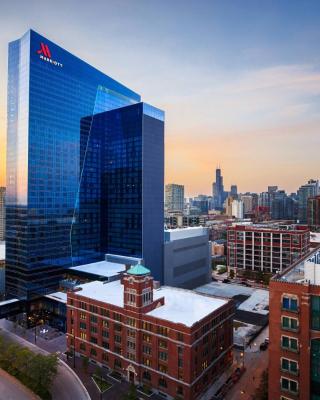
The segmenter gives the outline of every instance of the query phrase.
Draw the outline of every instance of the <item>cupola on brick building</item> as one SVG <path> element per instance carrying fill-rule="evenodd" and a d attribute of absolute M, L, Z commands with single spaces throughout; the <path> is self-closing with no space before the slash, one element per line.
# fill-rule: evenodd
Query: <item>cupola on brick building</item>
<path fill-rule="evenodd" d="M 220 375 L 232 363 L 233 331 L 232 319 L 234 311 L 234 305 L 232 300 L 198 294 L 189 290 L 166 287 L 157 288 L 147 268 L 139 264 L 132 267 L 122 276 L 121 281 L 106 283 L 96 281 L 79 286 L 76 291 L 68 293 L 67 310 L 68 350 L 75 350 L 77 355 L 89 357 L 92 362 L 119 373 L 125 379 L 135 384 L 144 384 L 168 398 L 180 397 L 186 400 L 197 399 Z"/>

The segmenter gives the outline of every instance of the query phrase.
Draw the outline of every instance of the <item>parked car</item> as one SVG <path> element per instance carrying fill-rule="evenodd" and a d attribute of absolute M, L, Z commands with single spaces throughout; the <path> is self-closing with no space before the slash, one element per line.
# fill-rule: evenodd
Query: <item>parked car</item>
<path fill-rule="evenodd" d="M 260 344 L 260 351 L 264 351 L 267 350 L 268 346 L 268 344 L 264 342 Z"/>

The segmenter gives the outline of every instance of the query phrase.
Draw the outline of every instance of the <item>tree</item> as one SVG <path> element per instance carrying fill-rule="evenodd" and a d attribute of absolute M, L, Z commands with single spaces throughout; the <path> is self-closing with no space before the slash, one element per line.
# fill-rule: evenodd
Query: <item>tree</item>
<path fill-rule="evenodd" d="M 85 356 L 85 357 L 82 358 L 82 366 L 85 373 L 89 372 L 88 371 L 89 362 L 89 358 Z"/>
<path fill-rule="evenodd" d="M 252 400 L 268 400 L 268 370 L 264 370 L 261 376 L 261 378 L 259 386 L 256 390 L 254 395 L 252 396 Z"/>
<path fill-rule="evenodd" d="M 123 400 L 136 400 L 137 398 L 137 392 L 136 388 L 134 384 L 131 384 L 130 388 L 128 392 L 128 393 L 123 396 Z"/>
<path fill-rule="evenodd" d="M 230 278 L 233 279 L 235 275 L 234 271 L 235 270 L 231 269 L 229 275 Z"/>

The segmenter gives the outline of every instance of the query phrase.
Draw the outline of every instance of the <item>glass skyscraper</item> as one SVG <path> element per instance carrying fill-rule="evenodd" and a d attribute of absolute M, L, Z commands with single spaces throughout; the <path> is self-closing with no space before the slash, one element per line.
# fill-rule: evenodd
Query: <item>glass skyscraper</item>
<path fill-rule="evenodd" d="M 148 261 L 153 274 L 161 280 L 161 251 L 155 252 L 156 259 L 149 259 L 144 251 L 148 244 L 137 240 L 136 247 L 131 246 L 130 240 L 135 241 L 139 230 L 152 229 L 150 244 L 155 239 L 157 247 L 162 248 L 163 226 L 156 223 L 163 214 L 163 112 L 139 102 L 141 97 L 134 92 L 30 29 L 21 39 L 9 43 L 8 86 L 7 192 L 6 201 L 6 286 L 9 294 L 24 298 L 46 293 L 57 288 L 63 268 L 103 258 L 103 253 L 116 248 L 118 254 L 134 254 Z M 119 201 L 125 210 L 131 207 L 131 199 L 125 191 L 131 189 L 122 182 L 132 179 L 128 169 L 114 170 L 114 176 L 106 174 L 112 146 L 116 149 L 114 157 L 128 162 L 141 169 L 144 182 L 139 184 L 140 212 L 144 220 L 138 224 L 135 212 L 126 221 L 126 231 L 114 229 L 116 222 L 109 223 L 107 207 Z M 136 124 L 140 121 L 140 138 L 136 129 L 135 150 L 140 139 L 140 150 L 131 151 L 132 144 L 126 140 L 127 129 L 118 130 L 119 136 L 109 130 L 106 135 L 96 129 L 103 115 L 107 115 L 104 126 L 116 125 L 114 118 L 124 118 L 125 111 L 113 115 L 111 111 L 117 109 L 126 110 L 135 105 L 136 109 L 142 110 L 139 116 L 132 117 L 130 124 Z M 162 201 L 156 201 L 153 210 L 154 220 L 148 220 L 148 212 L 144 210 L 146 200 L 151 193 L 157 193 L 162 190 Z M 101 210 L 92 217 L 92 197 Z M 152 155 L 156 157 L 153 165 L 148 159 L 149 148 Z M 122 246 L 111 246 L 116 240 L 116 234 Z M 153 127 L 159 136 L 155 144 Z M 112 241 L 108 232 L 112 226 Z M 157 162 L 156 175 L 153 169 Z"/>

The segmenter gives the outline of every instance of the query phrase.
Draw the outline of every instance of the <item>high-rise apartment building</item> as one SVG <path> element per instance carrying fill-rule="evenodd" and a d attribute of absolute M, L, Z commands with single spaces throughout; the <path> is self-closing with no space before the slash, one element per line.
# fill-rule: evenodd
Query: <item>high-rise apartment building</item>
<path fill-rule="evenodd" d="M 247 269 L 255 271 L 260 271 L 274 274 L 278 271 L 282 271 L 299 259 L 309 251 L 310 239 L 310 232 L 306 226 L 292 225 L 287 226 L 269 225 L 239 225 L 227 228 L 227 258 L 228 266 L 236 271 Z"/>
<path fill-rule="evenodd" d="M 75 349 L 76 354 L 86 356 L 96 364 L 103 366 L 111 371 L 116 371 L 121 378 L 135 384 L 146 385 L 165 398 L 177 398 L 187 400 L 197 399 L 232 363 L 233 333 L 233 320 L 234 308 L 232 300 L 198 294 L 192 291 L 167 287 L 155 288 L 149 269 L 139 264 L 127 270 L 121 279 L 107 284 L 97 281 L 79 286 L 76 292 L 68 292 L 67 307 L 67 340 L 69 352 Z"/>
<path fill-rule="evenodd" d="M 184 209 L 184 187 L 183 185 L 175 184 L 167 184 L 165 187 L 165 207 L 168 212 L 177 211 L 183 211 Z"/>
<path fill-rule="evenodd" d="M 232 203 L 232 216 L 238 219 L 243 219 L 244 217 L 244 204 L 242 200 L 233 200 Z"/>
<path fill-rule="evenodd" d="M 253 210 L 253 196 L 250 194 L 242 194 L 240 197 L 240 199 L 243 203 L 244 214 L 251 213 Z"/>
<path fill-rule="evenodd" d="M 320 251 L 318 247 L 304 259 L 297 262 L 290 268 L 278 275 L 270 281 L 269 330 L 270 343 L 269 350 L 269 399 L 294 400 L 316 400 L 320 398 L 320 375 L 319 371 L 320 363 Z"/>
<path fill-rule="evenodd" d="M 108 209 L 116 210 L 116 201 L 121 202 L 120 208 L 126 206 L 133 210 L 131 215 L 114 222 L 112 234 L 125 235 L 120 254 L 138 251 L 139 244 L 132 246 L 138 231 L 144 228 L 139 215 L 144 215 L 144 201 L 154 190 L 157 199 L 153 209 L 157 219 L 163 215 L 163 199 L 158 201 L 163 180 L 163 112 L 140 104 L 130 110 L 136 115 L 128 117 L 130 106 L 140 102 L 140 96 L 134 92 L 30 29 L 21 39 L 9 43 L 8 88 L 8 111 L 6 226 L 6 283 L 8 292 L 12 295 L 24 298 L 54 290 L 58 284 L 63 268 L 90 261 L 110 244 L 110 235 L 101 227 L 110 215 Z M 115 133 L 111 133 L 109 128 L 103 125 L 104 119 L 114 121 L 115 117 L 112 113 L 95 121 L 95 115 L 113 110 L 126 107 L 118 115 L 125 125 L 129 119 L 134 128 L 134 133 L 114 123 Z M 146 133 L 151 131 L 150 124 L 157 130 L 159 137 L 152 143 L 146 139 Z M 106 144 L 105 139 L 112 137 L 112 146 L 105 152 L 98 147 Z M 116 191 L 115 197 L 108 197 L 106 183 Z M 149 150 L 160 164 L 154 165 L 147 154 Z M 103 231 L 101 242 L 97 241 L 98 230 Z M 142 161 L 147 163 L 144 167 L 150 176 L 142 172 Z M 138 217 L 137 210 L 139 204 L 142 208 Z M 151 240 L 159 235 L 154 231 Z M 144 259 L 143 247 L 139 252 Z M 142 128 L 142 122 L 150 125 Z M 146 182 L 142 183 L 142 174 Z M 110 162 L 108 169 L 105 162 Z M 150 205 L 151 197 L 146 202 Z M 127 238 L 132 234 L 132 241 Z M 157 244 L 162 248 L 162 241 Z"/>
<path fill-rule="evenodd" d="M 308 223 L 307 222 L 307 216 L 308 198 L 316 196 L 320 194 L 320 190 L 319 181 L 317 180 L 311 180 L 313 179 L 309 180 L 307 184 L 303 185 L 299 188 L 297 193 L 298 195 L 298 217 L 299 223 L 304 224 Z"/>
<path fill-rule="evenodd" d="M 237 185 L 231 185 L 230 195 L 236 199 L 238 195 L 238 192 Z"/>
<path fill-rule="evenodd" d="M 0 187 L 0 241 L 4 241 L 5 239 L 5 223 L 6 219 L 5 214 L 5 198 L 6 188 L 4 187 Z"/>
<path fill-rule="evenodd" d="M 311 230 L 316 230 L 317 232 L 320 228 L 320 196 L 314 196 L 316 197 L 311 197 L 308 199 L 307 214 L 307 218 L 308 226 L 309 226 Z"/>

